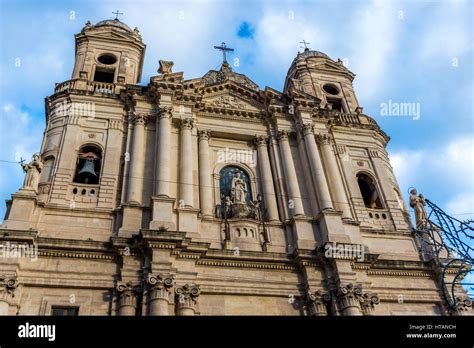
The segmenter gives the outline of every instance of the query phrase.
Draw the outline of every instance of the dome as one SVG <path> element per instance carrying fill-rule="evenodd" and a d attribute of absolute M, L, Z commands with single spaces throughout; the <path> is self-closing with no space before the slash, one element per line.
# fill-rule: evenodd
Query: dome
<path fill-rule="evenodd" d="M 103 20 L 94 25 L 95 28 L 107 26 L 111 26 L 115 27 L 120 28 L 127 31 L 132 32 L 132 29 L 127 25 L 119 20 L 117 19 L 106 19 L 108 20 Z"/>
<path fill-rule="evenodd" d="M 322 52 L 314 50 L 309 50 L 307 47 L 302 53 L 298 53 L 294 60 L 293 59 L 292 65 L 294 65 L 299 58 L 304 58 L 304 59 L 312 57 L 322 57 L 327 59 L 331 59 L 328 55 Z"/>

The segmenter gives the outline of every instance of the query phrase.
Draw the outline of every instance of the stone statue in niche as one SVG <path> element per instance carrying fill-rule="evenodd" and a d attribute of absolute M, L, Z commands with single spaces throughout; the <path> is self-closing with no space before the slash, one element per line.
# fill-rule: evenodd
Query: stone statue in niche
<path fill-rule="evenodd" d="M 43 168 L 43 163 L 40 158 L 39 154 L 34 154 L 30 163 L 26 164 L 21 164 L 23 169 L 26 174 L 23 186 L 23 188 L 28 189 L 32 189 L 37 191 L 41 172 Z"/>
<path fill-rule="evenodd" d="M 240 173 L 236 172 L 232 181 L 232 189 L 231 187 L 232 200 L 234 204 L 245 204 L 246 202 L 247 190 L 247 186 L 244 180 L 240 177 Z"/>
<path fill-rule="evenodd" d="M 410 192 L 410 206 L 414 209 L 414 213 L 416 222 L 416 228 L 418 229 L 422 229 L 425 227 L 427 219 L 427 213 L 425 208 L 425 204 L 426 205 L 424 196 L 421 194 L 417 195 L 417 190 L 413 188 Z"/>

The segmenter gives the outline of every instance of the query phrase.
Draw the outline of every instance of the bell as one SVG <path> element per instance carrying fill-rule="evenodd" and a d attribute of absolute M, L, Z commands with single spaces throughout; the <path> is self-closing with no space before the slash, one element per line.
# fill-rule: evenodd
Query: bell
<path fill-rule="evenodd" d="M 88 183 L 94 179 L 97 178 L 97 174 L 95 172 L 95 166 L 94 162 L 90 160 L 86 160 L 82 168 L 77 175 L 77 177 L 85 183 L 87 184 Z"/>

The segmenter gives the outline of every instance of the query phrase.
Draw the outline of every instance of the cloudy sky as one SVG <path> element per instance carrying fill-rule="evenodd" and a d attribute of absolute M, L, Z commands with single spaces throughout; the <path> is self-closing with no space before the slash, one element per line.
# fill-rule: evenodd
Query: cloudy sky
<path fill-rule="evenodd" d="M 71 77 L 74 55 L 74 34 L 79 32 L 88 19 L 93 23 L 113 16 L 111 12 L 118 9 L 125 14 L 120 18 L 131 27 L 138 27 L 147 46 L 142 84 L 146 84 L 151 76 L 155 75 L 159 59 L 175 61 L 174 71 L 184 71 L 186 79 L 198 77 L 219 66 L 222 56 L 212 47 L 224 41 L 236 51 L 230 56 L 235 70 L 248 76 L 262 88 L 268 86 L 281 90 L 287 70 L 303 39 L 310 42 L 310 47 L 324 52 L 334 59 L 341 58 L 357 76 L 354 82 L 357 95 L 365 113 L 373 117 L 392 138 L 388 146 L 389 153 L 405 198 L 409 187 L 413 186 L 448 212 L 461 219 L 474 215 L 473 84 L 473 3 L 468 1 L 227 1 L 20 1 L 0 0 L 0 201 L 7 199 L 22 185 L 23 176 L 20 166 L 15 163 L 18 157 L 29 159 L 39 149 L 45 124 L 44 98 L 53 93 L 54 83 L 67 80 Z M 419 116 L 383 116 L 382 106 L 391 103 L 411 103 L 419 109 Z M 5 205 L 0 202 L 0 222 L 5 212 Z"/>

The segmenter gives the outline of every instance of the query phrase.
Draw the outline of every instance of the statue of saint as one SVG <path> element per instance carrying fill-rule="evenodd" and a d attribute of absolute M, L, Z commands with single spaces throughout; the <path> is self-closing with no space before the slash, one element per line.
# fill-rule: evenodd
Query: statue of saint
<path fill-rule="evenodd" d="M 23 169 L 26 174 L 23 186 L 23 188 L 30 188 L 37 191 L 40 178 L 40 174 L 43 168 L 43 164 L 40 158 L 39 154 L 34 154 L 31 162 L 27 164 L 22 164 Z"/>
<path fill-rule="evenodd" d="M 414 209 L 414 213 L 416 222 L 416 228 L 419 229 L 423 229 L 426 223 L 427 219 L 427 213 L 425 207 L 426 203 L 424 198 L 422 194 L 417 195 L 417 191 L 413 188 L 410 192 L 410 206 Z"/>
<path fill-rule="evenodd" d="M 244 180 L 240 177 L 240 173 L 238 171 L 234 176 L 232 182 L 231 191 L 232 199 L 234 204 L 245 204 L 246 202 L 247 186 Z"/>

